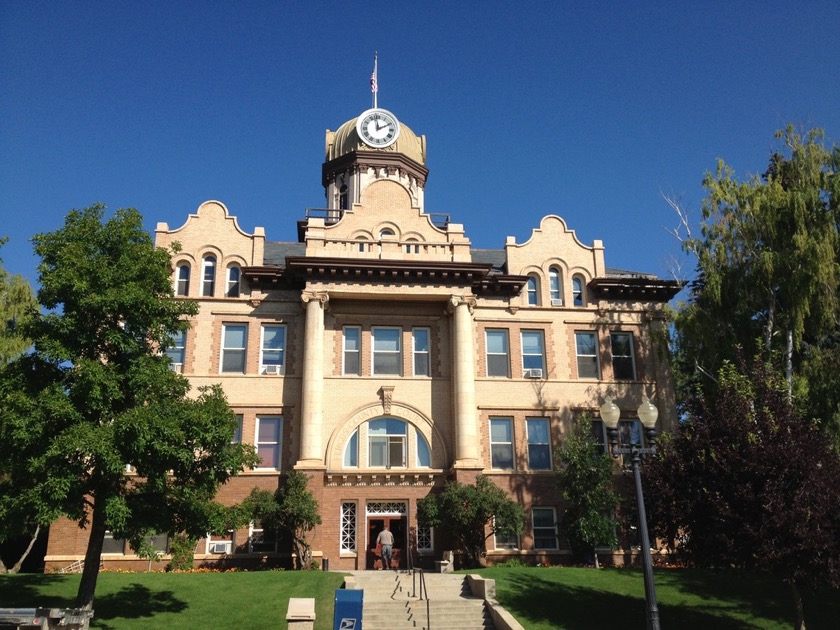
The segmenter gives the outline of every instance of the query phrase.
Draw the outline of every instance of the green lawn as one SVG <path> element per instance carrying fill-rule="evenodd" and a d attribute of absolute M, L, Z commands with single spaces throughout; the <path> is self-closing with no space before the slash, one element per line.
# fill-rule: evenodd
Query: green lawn
<path fill-rule="evenodd" d="M 473 571 L 496 581 L 497 599 L 529 630 L 567 629 L 572 630 L 595 630 L 613 626 L 634 629 L 645 627 L 644 575 L 640 569 L 602 569 L 554 567 L 544 568 L 498 568 Z M 716 571 L 665 569 L 654 572 L 662 628 L 673 630 L 708 630 L 789 629 L 793 627 L 792 598 L 787 588 L 778 581 L 736 571 Z M 808 630 L 833 630 L 840 627 L 840 593 L 805 594 L 805 615 Z"/>
<path fill-rule="evenodd" d="M 150 628 L 187 629 L 203 628 L 225 630 L 246 627 L 255 630 L 284 628 L 289 597 L 314 597 L 316 601 L 316 630 L 333 630 L 334 592 L 343 583 L 343 575 L 335 573 L 280 571 L 205 573 L 101 573 L 98 580 L 92 627 L 110 630 L 146 630 Z M 36 574 L 24 574 L 11 576 L 0 575 L 0 607 L 72 607 L 80 575 Z"/>
<path fill-rule="evenodd" d="M 101 573 L 98 584 L 93 628 L 127 630 L 155 628 L 182 629 L 284 628 L 289 597 L 315 597 L 318 630 L 332 630 L 334 592 L 344 580 L 340 573 L 268 571 L 252 572 L 178 574 L 166 573 Z M 640 569 L 534 568 L 489 568 L 474 572 L 496 580 L 497 599 L 515 615 L 527 630 L 593 630 L 616 626 L 637 629 L 644 628 L 644 584 Z M 717 630 L 786 629 L 792 628 L 790 596 L 784 586 L 772 580 L 734 571 L 656 570 L 656 583 L 662 627 L 668 630 Z M 0 575 L 0 607 L 71 607 L 78 584 L 79 575 L 27 574 L 10 576 Z M 836 592 L 806 596 L 805 607 L 808 630 L 826 630 L 840 627 L 840 595 Z"/>

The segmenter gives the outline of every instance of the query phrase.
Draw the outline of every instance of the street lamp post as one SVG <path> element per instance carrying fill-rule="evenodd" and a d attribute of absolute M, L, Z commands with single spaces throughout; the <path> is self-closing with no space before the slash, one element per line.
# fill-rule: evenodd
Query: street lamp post
<path fill-rule="evenodd" d="M 608 399 L 600 408 L 601 418 L 608 430 L 612 456 L 616 458 L 629 454 L 632 467 L 637 501 L 639 526 L 641 538 L 646 604 L 647 630 L 660 630 L 659 613 L 656 597 L 645 506 L 642 487 L 640 467 L 643 457 L 656 454 L 655 443 L 657 433 L 655 427 L 658 414 L 657 408 L 645 397 L 637 412 L 645 431 L 646 443 L 651 446 L 644 448 L 638 445 L 623 446 L 619 444 L 617 427 L 621 412 L 612 399 Z"/>

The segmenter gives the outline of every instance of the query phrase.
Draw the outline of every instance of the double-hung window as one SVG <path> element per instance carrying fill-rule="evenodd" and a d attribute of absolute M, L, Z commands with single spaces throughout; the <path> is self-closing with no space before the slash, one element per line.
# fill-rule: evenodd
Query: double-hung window
<path fill-rule="evenodd" d="M 534 275 L 529 275 L 527 279 L 526 289 L 527 293 L 527 301 L 528 305 L 535 306 L 539 306 L 539 279 Z"/>
<path fill-rule="evenodd" d="M 511 550 L 519 548 L 519 536 L 515 534 L 503 533 L 495 530 L 495 519 L 494 521 L 494 548 L 497 550 Z"/>
<path fill-rule="evenodd" d="M 551 507 L 534 507 L 532 510 L 532 525 L 534 545 L 534 549 L 539 550 L 553 550 L 558 549 L 558 540 L 557 536 L 555 508 Z"/>
<path fill-rule="evenodd" d="M 430 330 L 427 328 L 414 328 L 412 332 L 413 344 L 413 356 L 414 376 L 430 376 Z"/>
<path fill-rule="evenodd" d="M 256 448 L 260 461 L 257 468 L 280 470 L 280 457 L 282 442 L 282 417 L 270 416 L 258 416 L 256 422 Z"/>
<path fill-rule="evenodd" d="M 522 363 L 526 376 L 542 378 L 545 369 L 544 358 L 544 340 L 542 331 L 522 331 L 521 335 L 522 351 Z"/>
<path fill-rule="evenodd" d="M 512 419 L 508 418 L 490 418 L 491 467 L 495 469 L 511 470 L 514 468 Z"/>
<path fill-rule="evenodd" d="M 234 298 L 239 297 L 240 293 L 240 288 L 241 270 L 239 266 L 235 265 L 228 266 L 227 288 L 226 293 L 227 297 Z"/>
<path fill-rule="evenodd" d="M 360 360 L 361 338 L 361 328 L 353 326 L 348 326 L 343 328 L 343 368 L 342 373 L 345 375 L 360 375 L 361 362 Z"/>
<path fill-rule="evenodd" d="M 372 363 L 373 367 L 372 374 L 377 375 L 402 375 L 402 356 L 401 345 L 402 329 L 396 328 L 376 327 L 372 329 L 373 343 L 372 351 L 373 357 Z"/>
<path fill-rule="evenodd" d="M 611 348 L 613 372 L 615 380 L 635 380 L 635 368 L 633 347 L 632 334 L 625 332 L 617 332 L 611 334 Z"/>
<path fill-rule="evenodd" d="M 284 325 L 264 325 L 262 328 L 262 334 L 260 364 L 260 373 L 267 374 L 284 374 L 285 358 L 286 328 Z"/>
<path fill-rule="evenodd" d="M 406 423 L 396 419 L 387 418 L 369 421 L 368 425 L 369 467 L 382 467 L 389 468 L 406 466 L 406 449 L 407 427 Z"/>
<path fill-rule="evenodd" d="M 243 414 L 236 414 L 236 418 L 237 422 L 231 441 L 232 444 L 242 444 L 243 426 Z"/>
<path fill-rule="evenodd" d="M 177 266 L 176 293 L 177 296 L 189 296 L 190 273 L 191 269 L 190 264 L 182 263 Z"/>
<path fill-rule="evenodd" d="M 171 362 L 171 369 L 176 372 L 183 372 L 183 368 L 185 356 L 186 338 L 186 331 L 177 331 L 172 336 L 172 345 L 166 350 L 166 354 L 169 358 Z"/>
<path fill-rule="evenodd" d="M 584 284 L 583 279 L 579 276 L 575 276 L 572 281 L 573 297 L 573 304 L 577 307 L 582 307 L 586 305 L 586 301 L 584 289 Z"/>
<path fill-rule="evenodd" d="M 578 373 L 578 378 L 589 378 L 598 379 L 600 375 L 597 350 L 597 338 L 596 333 L 592 332 L 575 332 L 576 349 Z"/>
<path fill-rule="evenodd" d="M 528 449 L 529 466 L 530 470 L 552 470 L 549 422 L 547 418 L 528 418 L 526 422 Z"/>
<path fill-rule="evenodd" d="M 202 275 L 203 279 L 202 284 L 202 295 L 210 297 L 214 295 L 216 267 L 216 256 L 209 255 L 204 257 L 202 266 L 203 268 Z"/>
<path fill-rule="evenodd" d="M 562 306 L 562 275 L 559 269 L 553 266 L 549 271 L 549 289 L 551 304 L 553 306 Z"/>
<path fill-rule="evenodd" d="M 488 329 L 485 334 L 486 344 L 487 375 L 491 377 L 510 377 L 510 367 L 508 337 L 508 331 L 503 329 L 499 330 L 492 330 Z"/>
<path fill-rule="evenodd" d="M 227 324 L 223 326 L 223 341 L 221 365 L 221 373 L 245 373 L 246 360 L 247 324 Z"/>

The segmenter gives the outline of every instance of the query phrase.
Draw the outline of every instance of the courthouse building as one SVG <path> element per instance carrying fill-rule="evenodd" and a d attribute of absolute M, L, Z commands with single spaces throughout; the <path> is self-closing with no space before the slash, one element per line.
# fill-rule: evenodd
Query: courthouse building
<path fill-rule="evenodd" d="M 157 246 L 181 245 L 172 262 L 175 295 L 198 302 L 200 311 L 170 354 L 174 368 L 189 378 L 194 388 L 220 382 L 240 422 L 235 439 L 254 444 L 262 461 L 258 468 L 240 474 L 219 491 L 222 503 L 241 501 L 253 487 L 275 490 L 288 470 L 306 471 L 323 520 L 310 537 L 316 558 L 329 558 L 330 569 L 362 569 L 376 566 L 375 540 L 380 529 L 389 524 L 402 566 L 410 549 L 416 561 L 428 564 L 452 546 L 443 533 L 417 526 L 416 502 L 453 479 L 468 484 L 484 474 L 524 507 L 528 521 L 521 537 L 488 539 L 488 561 L 518 557 L 527 562 L 562 562 L 569 549 L 557 531 L 563 504 L 556 486 L 554 453 L 576 417 L 598 418 L 598 408 L 609 396 L 621 407 L 625 434 L 640 437 L 635 410 L 646 395 L 658 408 L 663 429 L 675 420 L 675 403 L 664 343 L 664 306 L 681 287 L 677 282 L 607 267 L 603 242 L 582 243 L 561 216 L 546 215 L 523 243 L 508 235 L 498 249 L 473 249 L 467 226 L 425 207 L 426 140 L 385 110 L 374 108 L 328 132 L 321 180 L 326 194 L 325 209 L 301 209 L 297 219 L 298 242 L 272 242 L 259 226 L 251 234 L 240 227 L 233 212 L 217 200 L 204 202 L 180 227 L 159 223 L 155 234 Z M 196 549 L 196 563 L 283 557 L 257 522 L 250 527 L 201 540 Z M 53 525 L 46 560 L 50 569 L 83 558 L 87 534 L 68 520 Z M 105 566 L 129 566 L 136 558 L 122 541 L 106 538 Z M 593 422 L 597 437 L 604 442 L 601 423 Z"/>

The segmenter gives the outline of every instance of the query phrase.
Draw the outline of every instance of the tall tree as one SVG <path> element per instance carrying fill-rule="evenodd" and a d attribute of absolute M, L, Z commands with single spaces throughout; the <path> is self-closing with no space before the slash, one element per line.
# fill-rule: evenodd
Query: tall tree
<path fill-rule="evenodd" d="M 718 372 L 719 393 L 692 401 L 685 420 L 660 445 L 658 457 L 647 461 L 645 472 L 646 496 L 651 520 L 678 554 L 692 565 L 719 568 L 735 567 L 764 572 L 778 577 L 790 587 L 795 607 L 795 629 L 805 628 L 800 590 L 804 587 L 840 586 L 840 493 L 840 456 L 833 450 L 817 426 L 801 417 L 790 402 L 784 378 L 768 370 L 768 362 L 762 358 L 750 370 L 727 364 Z"/>
<path fill-rule="evenodd" d="M 503 490 L 495 485 L 485 476 L 478 476 L 475 485 L 462 484 L 458 482 L 448 482 L 440 493 L 430 495 L 418 501 L 417 508 L 418 522 L 425 526 L 439 527 L 452 535 L 459 546 L 465 553 L 468 565 L 477 568 L 486 552 L 486 540 L 497 533 L 504 535 L 519 535 L 523 529 L 525 517 L 523 508 L 517 503 L 509 498 Z"/>
<path fill-rule="evenodd" d="M 255 519 L 261 521 L 264 529 L 286 534 L 291 538 L 297 560 L 297 569 L 309 569 L 312 565 L 311 544 L 308 539 L 309 533 L 322 522 L 318 509 L 317 501 L 307 488 L 309 477 L 304 473 L 293 471 L 286 475 L 281 487 L 273 494 L 267 491 L 254 488 L 244 503 L 248 511 L 252 513 Z"/>
<path fill-rule="evenodd" d="M 826 149 L 822 130 L 813 130 L 801 135 L 790 127 L 776 134 L 784 146 L 772 154 L 766 173 L 738 182 L 733 169 L 720 160 L 716 172 L 707 174 L 703 182 L 708 194 L 703 204 L 702 236 L 685 241 L 686 249 L 697 256 L 698 278 L 690 285 L 690 300 L 679 312 L 675 320 L 677 360 L 685 395 L 690 395 L 695 387 L 714 388 L 713 376 L 726 361 L 734 360 L 739 350 L 752 357 L 759 351 L 779 359 L 788 374 L 790 391 L 807 393 L 807 385 L 800 382 L 809 346 L 819 346 L 830 333 L 837 331 L 840 306 L 837 287 L 840 280 L 840 236 L 837 230 L 840 206 L 840 148 Z"/>
<path fill-rule="evenodd" d="M 22 334 L 22 326 L 26 318 L 33 316 L 37 308 L 35 296 L 28 282 L 21 276 L 8 274 L 3 267 L 0 258 L 0 368 L 30 347 L 31 341 Z M 0 512 L 0 543 L 23 537 L 29 536 L 29 543 L 20 555 L 16 554 L 16 560 L 7 567 L 0 558 L 0 570 L 10 573 L 17 573 L 34 545 L 42 528 L 55 518 L 51 515 L 42 516 L 28 502 L 27 494 L 16 494 L 8 498 L 8 503 L 14 502 L 14 509 L 7 512 Z M 5 488 L 10 481 L 9 475 L 3 473 L 0 466 L 0 493 L 4 492 Z M 0 247 L 8 240 L 0 238 Z"/>
<path fill-rule="evenodd" d="M 104 207 L 99 205 L 69 213 L 61 230 L 34 236 L 35 251 L 40 257 L 38 299 L 45 312 L 29 321 L 26 329 L 35 349 L 7 366 L 0 395 L 0 429 L 6 454 L 0 462 L 12 475 L 12 491 L 28 493 L 46 516 L 54 511 L 77 521 L 90 532 L 76 605 L 89 610 L 92 606 L 106 529 L 139 545 L 149 531 L 201 534 L 222 527 L 226 511 L 213 500 L 218 487 L 243 468 L 257 463 L 252 447 L 230 443 L 237 422 L 218 386 L 190 395 L 188 381 L 171 370 L 165 353 L 174 332 L 189 327 L 185 318 L 197 312 L 194 303 L 173 300 L 170 253 L 155 247 L 136 209 L 120 210 L 104 222 Z M 9 497 L 0 492 L 0 512 Z"/>
<path fill-rule="evenodd" d="M 557 450 L 556 458 L 558 473 L 558 484 L 565 502 L 560 528 L 561 532 L 568 540 L 572 551 L 578 558 L 595 558 L 596 563 L 595 547 L 601 545 L 613 547 L 617 544 L 616 523 L 614 515 L 619 499 L 613 485 L 613 466 L 610 456 L 599 449 L 591 430 L 591 421 L 585 417 L 576 422 Z"/>

